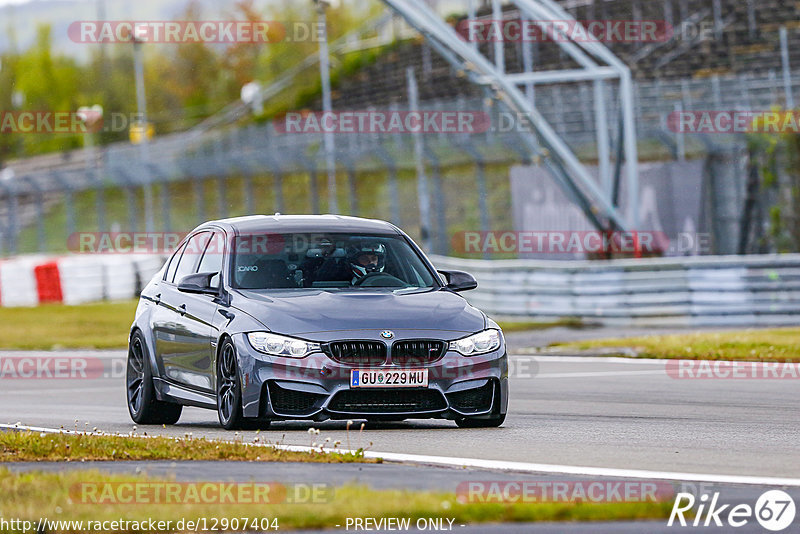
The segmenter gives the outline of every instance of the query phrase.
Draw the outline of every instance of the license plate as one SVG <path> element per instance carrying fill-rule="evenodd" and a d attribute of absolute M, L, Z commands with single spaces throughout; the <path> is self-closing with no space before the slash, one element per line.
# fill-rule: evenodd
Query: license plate
<path fill-rule="evenodd" d="M 404 369 L 400 370 L 384 369 L 360 369 L 358 370 L 351 370 L 350 388 L 428 388 L 428 369 Z"/>

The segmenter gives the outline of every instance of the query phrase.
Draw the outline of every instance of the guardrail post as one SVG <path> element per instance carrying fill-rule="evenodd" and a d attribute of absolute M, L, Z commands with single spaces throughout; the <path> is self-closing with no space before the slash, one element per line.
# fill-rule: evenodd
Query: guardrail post
<path fill-rule="evenodd" d="M 264 152 L 259 159 L 271 168 L 273 180 L 274 209 L 274 213 L 284 213 L 283 181 L 284 169 L 276 155 L 271 152 Z"/>
<path fill-rule="evenodd" d="M 221 176 L 216 179 L 217 185 L 217 210 L 219 218 L 226 218 L 228 213 L 227 196 L 227 188 L 226 177 Z"/>
<path fill-rule="evenodd" d="M 106 228 L 105 189 L 105 185 L 103 181 L 101 172 L 94 164 L 89 168 L 87 168 L 87 173 L 92 177 L 92 181 L 94 185 L 95 203 L 95 208 L 97 224 L 97 230 L 101 232 L 105 230 Z"/>
<path fill-rule="evenodd" d="M 430 201 L 428 191 L 428 184 L 423 153 L 425 143 L 420 132 L 412 132 L 417 178 L 417 197 L 419 210 L 420 226 L 420 233 L 423 249 L 427 251 L 432 251 L 432 246 L 430 232 L 431 223 L 430 210 Z M 413 67 L 409 67 L 406 72 L 409 96 L 409 103 L 412 110 L 419 111 L 419 106 L 418 89 Z"/>
<path fill-rule="evenodd" d="M 488 203 L 487 199 L 488 195 L 486 183 L 485 166 L 485 158 L 475 147 L 471 139 L 467 137 L 466 140 L 456 145 L 474 158 L 476 169 L 475 180 L 478 193 L 478 202 L 481 230 L 484 233 L 489 231 L 490 227 L 490 222 L 488 210 Z M 484 258 L 489 257 L 484 252 Z"/>
<path fill-rule="evenodd" d="M 680 129 L 680 117 L 683 112 L 683 106 L 681 102 L 676 102 L 674 106 L 674 110 L 677 115 L 679 119 L 678 126 L 676 133 L 675 132 L 677 151 L 677 159 L 682 162 L 685 161 L 686 156 L 685 139 L 685 134 Z"/>
<path fill-rule="evenodd" d="M 16 186 L 11 186 L 9 191 L 10 195 L 9 210 L 8 216 L 9 216 L 8 230 L 9 240 L 9 250 L 12 255 L 16 255 L 18 252 L 18 247 L 19 227 L 18 222 L 19 204 L 18 191 Z"/>
<path fill-rule="evenodd" d="M 8 250 L 11 255 L 15 255 L 17 251 L 16 238 L 16 232 L 17 194 L 15 188 L 8 182 L 0 181 L 0 189 L 4 190 L 5 196 L 7 213 L 6 214 L 7 221 L 4 225 L 5 235 Z M 2 244 L 0 244 L 0 252 L 2 252 Z"/>
<path fill-rule="evenodd" d="M 357 216 L 358 212 L 357 176 L 356 164 L 352 155 L 354 148 L 351 143 L 350 148 L 345 151 L 340 151 L 339 158 L 343 163 L 346 169 L 348 185 L 348 205 L 350 215 Z"/>
<path fill-rule="evenodd" d="M 298 156 L 305 167 L 309 178 L 309 194 L 311 209 L 312 214 L 320 214 L 320 208 L 318 188 L 316 162 L 310 157 L 304 153 L 300 152 Z"/>
<path fill-rule="evenodd" d="M 206 220 L 206 210 L 205 187 L 204 179 L 193 177 L 192 182 L 193 191 L 195 199 L 197 211 L 197 217 L 201 222 Z"/>
<path fill-rule="evenodd" d="M 436 215 L 436 245 L 435 249 L 437 254 L 446 255 L 449 251 L 449 242 L 447 236 L 446 203 L 442 185 L 441 167 L 439 158 L 426 142 L 424 146 L 426 157 L 431 161 L 433 192 L 433 211 Z"/>
<path fill-rule="evenodd" d="M 65 197 L 66 229 L 67 238 L 76 232 L 76 222 L 74 202 L 74 195 L 71 182 L 63 176 L 63 172 L 55 170 L 50 172 L 51 175 L 58 184 L 62 187 Z"/>
<path fill-rule="evenodd" d="M 171 214 L 171 202 L 170 183 L 167 179 L 160 182 L 160 196 L 162 216 L 162 231 L 167 232 L 172 231 Z"/>
<path fill-rule="evenodd" d="M 786 26 L 781 26 L 780 31 L 781 61 L 782 60 L 783 79 L 785 96 L 785 105 L 787 110 L 793 110 L 795 105 L 792 87 L 791 72 L 789 53 L 787 29 Z"/>
<path fill-rule="evenodd" d="M 133 178 L 126 169 L 119 169 L 119 176 L 123 184 L 123 190 L 126 201 L 129 228 L 128 231 L 133 232 L 138 231 L 138 214 L 139 210 L 135 193 L 136 183 Z"/>
<path fill-rule="evenodd" d="M 148 163 L 146 168 L 150 171 L 150 175 L 156 179 L 150 182 L 159 184 L 159 200 L 161 205 L 162 217 L 162 231 L 166 232 L 171 229 L 171 207 L 169 187 L 169 182 L 166 175 L 162 171 L 160 167 L 153 163 Z"/>
<path fill-rule="evenodd" d="M 724 255 L 737 253 L 739 238 L 738 233 L 741 229 L 741 199 L 739 193 L 738 150 L 713 149 L 709 147 L 708 165 L 709 195 L 711 202 L 711 207 L 713 231 L 714 253 Z"/>
<path fill-rule="evenodd" d="M 399 191 L 397 180 L 397 168 L 395 160 L 388 153 L 379 139 L 373 148 L 375 153 L 387 167 L 388 175 L 388 186 L 390 206 L 391 222 L 395 224 L 400 224 Z"/>
<path fill-rule="evenodd" d="M 254 214 L 255 210 L 254 201 L 253 194 L 254 196 L 253 185 L 253 177 L 250 172 L 246 172 L 243 178 L 243 194 L 245 202 L 245 211 L 247 215 Z"/>
<path fill-rule="evenodd" d="M 36 218 L 37 238 L 37 250 L 40 252 L 45 252 L 47 248 L 45 229 L 45 218 L 44 193 L 42 189 L 31 176 L 27 175 L 19 179 L 28 183 L 35 197 L 36 209 L 37 214 Z"/>

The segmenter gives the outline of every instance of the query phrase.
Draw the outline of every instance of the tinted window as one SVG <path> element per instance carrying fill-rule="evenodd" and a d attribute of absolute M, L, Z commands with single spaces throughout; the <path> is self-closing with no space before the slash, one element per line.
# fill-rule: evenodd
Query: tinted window
<path fill-rule="evenodd" d="M 334 233 L 299 233 L 291 234 L 250 235 L 237 237 L 234 249 L 233 286 L 244 289 L 350 288 L 375 287 L 394 288 L 435 287 L 434 277 L 417 253 L 402 236 Z"/>
<path fill-rule="evenodd" d="M 165 274 L 164 280 L 168 282 L 172 282 L 182 253 L 186 245 L 185 244 L 178 248 L 171 258 L 169 265 Z"/>
<path fill-rule="evenodd" d="M 197 272 L 202 273 L 212 272 L 221 273 L 223 264 L 224 238 L 223 234 L 218 232 L 213 234 L 207 245 L 206 249 L 198 268 Z M 219 287 L 220 279 L 219 274 L 211 280 L 212 287 Z"/>
<path fill-rule="evenodd" d="M 190 238 L 184 248 L 172 282 L 177 284 L 186 276 L 197 272 L 197 267 L 211 235 L 209 232 L 202 232 Z"/>

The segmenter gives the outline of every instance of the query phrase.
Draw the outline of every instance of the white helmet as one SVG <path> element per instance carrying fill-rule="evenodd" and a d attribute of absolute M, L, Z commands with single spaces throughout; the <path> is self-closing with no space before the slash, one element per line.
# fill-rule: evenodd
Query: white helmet
<path fill-rule="evenodd" d="M 365 242 L 351 246 L 348 250 L 348 260 L 354 275 L 358 278 L 363 277 L 370 273 L 377 272 L 383 272 L 385 265 L 386 250 L 384 245 L 380 243 L 371 243 Z M 358 260 L 363 256 L 376 256 L 376 262 L 371 262 L 365 265 Z"/>

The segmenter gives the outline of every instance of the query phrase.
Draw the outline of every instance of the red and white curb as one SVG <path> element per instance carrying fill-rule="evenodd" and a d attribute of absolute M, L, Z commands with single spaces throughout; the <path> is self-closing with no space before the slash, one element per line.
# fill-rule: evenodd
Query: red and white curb
<path fill-rule="evenodd" d="M 0 262 L 0 307 L 27 307 L 50 303 L 78 304 L 106 300 L 118 300 L 135 298 L 140 284 L 147 283 L 163 264 L 162 258 L 154 255 L 140 256 L 133 255 L 81 256 L 76 255 L 55 257 L 33 255 L 14 258 Z"/>

